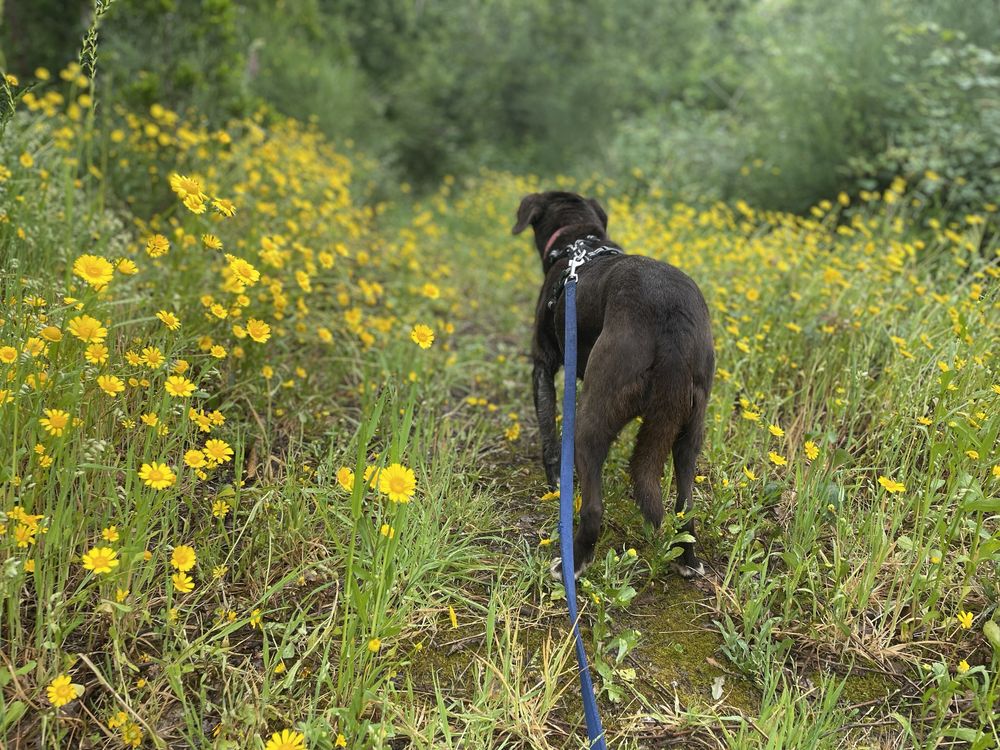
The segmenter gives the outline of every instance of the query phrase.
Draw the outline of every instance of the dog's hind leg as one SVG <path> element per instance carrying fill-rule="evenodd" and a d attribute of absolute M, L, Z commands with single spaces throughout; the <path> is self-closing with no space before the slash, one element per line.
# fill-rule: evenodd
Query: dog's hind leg
<path fill-rule="evenodd" d="M 661 525 L 664 513 L 661 484 L 665 463 L 669 455 L 678 430 L 676 423 L 670 416 L 662 415 L 644 415 L 630 461 L 630 473 L 632 478 L 634 499 L 647 522 L 657 529 Z"/>
<path fill-rule="evenodd" d="M 677 490 L 676 512 L 690 514 L 693 504 L 693 487 L 697 457 L 703 441 L 706 398 L 696 389 L 694 399 L 694 406 L 691 416 L 675 441 L 672 449 Z M 682 543 L 683 552 L 677 570 L 685 579 L 704 574 L 704 565 L 697 557 L 694 550 L 694 542 Z M 683 527 L 684 531 L 694 536 L 695 526 L 693 518 L 688 518 Z"/>

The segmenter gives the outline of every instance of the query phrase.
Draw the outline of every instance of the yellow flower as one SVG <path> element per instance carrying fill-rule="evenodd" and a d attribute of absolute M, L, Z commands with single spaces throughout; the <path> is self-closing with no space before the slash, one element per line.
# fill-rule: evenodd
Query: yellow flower
<path fill-rule="evenodd" d="M 57 437 L 62 436 L 69 422 L 69 414 L 63 410 L 55 409 L 43 409 L 45 417 L 40 418 L 39 422 L 46 431 L 50 434 Z"/>
<path fill-rule="evenodd" d="M 212 507 L 212 515 L 217 518 L 223 519 L 227 516 L 231 509 L 231 506 L 224 500 L 214 500 Z"/>
<path fill-rule="evenodd" d="M 378 638 L 372 638 L 368 643 L 368 650 L 372 653 L 376 653 L 380 650 L 381 646 L 381 640 Z"/>
<path fill-rule="evenodd" d="M 196 563 L 196 555 L 195 551 L 191 546 L 185 545 L 179 545 L 173 548 L 170 564 L 178 570 L 182 572 L 190 571 Z"/>
<path fill-rule="evenodd" d="M 113 398 L 125 390 L 125 385 L 123 381 L 116 376 L 110 375 L 102 375 L 97 378 L 97 385 L 106 393 Z"/>
<path fill-rule="evenodd" d="M 162 310 L 157 312 L 156 317 L 167 326 L 168 329 L 173 330 L 179 329 L 181 324 L 179 319 L 176 315 L 168 311 Z"/>
<path fill-rule="evenodd" d="M 342 467 L 337 471 L 336 478 L 341 487 L 345 489 L 348 492 L 352 492 L 354 484 L 354 472 L 346 467 Z"/>
<path fill-rule="evenodd" d="M 170 246 L 169 240 L 164 236 L 160 234 L 153 234 L 147 241 L 145 250 L 149 256 L 155 258 L 161 257 L 169 252 Z"/>
<path fill-rule="evenodd" d="M 771 424 L 768 428 L 769 432 L 774 436 L 779 438 L 784 436 L 784 432 L 782 428 L 775 424 Z"/>
<path fill-rule="evenodd" d="M 142 744 L 143 736 L 141 728 L 135 722 L 128 722 L 122 729 L 121 735 L 123 743 L 128 746 L 133 748 L 137 748 Z"/>
<path fill-rule="evenodd" d="M 392 502 L 408 503 L 412 498 L 416 487 L 414 472 L 410 469 L 399 464 L 395 463 L 380 472 L 378 476 L 378 485 L 379 491 L 387 495 Z"/>
<path fill-rule="evenodd" d="M 63 337 L 63 335 L 59 328 L 50 325 L 42 329 L 40 333 L 41 337 L 48 341 L 55 343 L 61 341 Z"/>
<path fill-rule="evenodd" d="M 959 674 L 963 674 L 969 671 L 970 666 L 966 660 L 962 659 L 957 666 L 957 671 Z"/>
<path fill-rule="evenodd" d="M 207 466 L 207 461 L 203 451 L 196 449 L 191 449 L 184 453 L 184 461 L 187 466 L 191 468 L 201 468 Z"/>
<path fill-rule="evenodd" d="M 970 629 L 972 625 L 974 616 L 971 612 L 959 611 L 956 617 L 959 623 L 963 629 Z"/>
<path fill-rule="evenodd" d="M 92 343 L 87 346 L 84 353 L 85 359 L 90 363 L 96 365 L 103 365 L 108 361 L 109 353 L 108 347 L 101 343 Z"/>
<path fill-rule="evenodd" d="M 102 326 L 100 322 L 94 318 L 87 315 L 81 315 L 69 321 L 68 329 L 71 334 L 80 340 L 86 343 L 103 341 L 107 335 L 107 329 Z M 41 333 L 44 337 L 45 332 Z"/>
<path fill-rule="evenodd" d="M 172 173 L 169 178 L 169 182 L 172 190 L 182 199 L 192 195 L 203 200 L 207 199 L 207 195 L 202 190 L 200 180 L 176 173 Z"/>
<path fill-rule="evenodd" d="M 905 491 L 905 485 L 899 482 L 892 480 L 885 476 L 879 476 L 877 480 L 880 485 L 889 493 L 901 493 Z"/>
<path fill-rule="evenodd" d="M 167 488 L 174 484 L 176 480 L 176 476 L 170 467 L 165 464 L 154 462 L 148 463 L 143 463 L 139 471 L 139 476 L 145 483 L 148 486 L 158 490 Z"/>
<path fill-rule="evenodd" d="M 29 337 L 25 342 L 24 347 L 24 351 L 28 353 L 31 357 L 36 357 L 46 351 L 46 345 L 39 337 Z"/>
<path fill-rule="evenodd" d="M 749 421 L 759 421 L 760 417 L 759 413 L 744 409 L 742 412 L 742 417 Z"/>
<path fill-rule="evenodd" d="M 212 202 L 213 207 L 222 215 L 228 217 L 234 216 L 236 212 L 236 206 L 230 201 L 226 199 L 217 199 Z"/>
<path fill-rule="evenodd" d="M 206 208 L 204 200 L 196 195 L 189 195 L 183 200 L 183 204 L 193 213 L 197 215 L 205 212 Z"/>
<path fill-rule="evenodd" d="M 0 362 L 7 364 L 11 364 L 15 362 L 18 355 L 17 350 L 13 347 L 8 345 L 0 347 Z"/>
<path fill-rule="evenodd" d="M 194 581 L 186 572 L 177 572 L 170 577 L 175 589 L 181 593 L 190 593 L 194 588 Z"/>
<path fill-rule="evenodd" d="M 253 341 L 260 343 L 264 343 L 270 338 L 271 330 L 270 326 L 265 322 L 251 317 L 246 324 L 246 332 Z"/>
<path fill-rule="evenodd" d="M 226 256 L 229 262 L 229 269 L 232 274 L 238 281 L 246 286 L 253 286 L 260 278 L 260 273 L 247 260 L 228 254 Z"/>
<path fill-rule="evenodd" d="M 74 263 L 73 274 L 81 278 L 92 287 L 99 290 L 106 286 L 113 278 L 114 266 L 105 257 L 86 254 L 78 257 Z"/>
<path fill-rule="evenodd" d="M 203 451 L 207 459 L 217 464 L 230 461 L 233 455 L 233 450 L 225 441 L 217 439 L 211 439 L 206 441 Z"/>
<path fill-rule="evenodd" d="M 434 339 L 434 331 L 429 327 L 422 324 L 418 324 L 413 327 L 410 334 L 411 340 L 423 349 L 429 349 L 433 343 Z"/>
<path fill-rule="evenodd" d="M 221 250 L 223 246 L 222 242 L 215 234 L 202 234 L 201 240 L 204 247 L 214 250 Z"/>
<path fill-rule="evenodd" d="M 251 613 L 249 620 L 249 625 L 253 628 L 259 628 L 261 624 L 262 620 L 262 611 L 259 609 L 254 609 Z"/>
<path fill-rule="evenodd" d="M 747 467 L 745 465 L 743 468 L 743 472 L 747 478 L 747 479 L 751 481 L 755 481 L 757 477 L 755 473 Z"/>
<path fill-rule="evenodd" d="M 820 451 L 818 446 L 812 441 L 806 441 L 804 445 L 804 449 L 807 457 L 810 461 L 815 460 L 818 456 Z"/>
<path fill-rule="evenodd" d="M 115 729 L 125 724 L 127 720 L 127 714 L 123 711 L 118 711 L 107 720 L 107 726 L 111 729 Z"/>
<path fill-rule="evenodd" d="M 15 529 L 14 536 L 17 548 L 25 548 L 36 543 L 35 536 L 38 530 L 37 528 L 23 524 L 19 524 Z"/>
<path fill-rule="evenodd" d="M 119 540 L 120 536 L 118 531 L 116 525 L 112 525 L 102 530 L 102 538 L 109 542 L 116 542 Z"/>
<path fill-rule="evenodd" d="M 775 452 L 771 451 L 768 455 L 770 461 L 777 466 L 783 466 L 787 464 L 787 461 L 785 457 Z"/>
<path fill-rule="evenodd" d="M 195 384 L 183 376 L 179 375 L 174 375 L 167 378 L 165 384 L 165 389 L 168 394 L 175 397 L 189 397 L 195 390 Z"/>
<path fill-rule="evenodd" d="M 147 366 L 153 369 L 159 368 L 166 360 L 159 348 L 155 346 L 144 347 L 142 351 L 142 362 Z"/>
<path fill-rule="evenodd" d="M 47 687 L 46 691 L 49 702 L 54 706 L 58 708 L 69 703 L 82 695 L 84 691 L 83 685 L 73 684 L 69 675 L 61 674 L 54 679 Z"/>
<path fill-rule="evenodd" d="M 272 735 L 270 739 L 265 746 L 265 750 L 306 750 L 305 740 L 303 735 L 296 731 L 290 729 L 286 729 Z"/>
<path fill-rule="evenodd" d="M 95 547 L 83 555 L 82 560 L 83 567 L 87 570 L 91 570 L 96 574 L 106 574 L 111 572 L 120 562 L 117 557 L 116 551 L 108 547 Z"/>
<path fill-rule="evenodd" d="M 123 275 L 133 275 L 137 274 L 139 270 L 137 265 L 130 259 L 126 258 L 121 258 L 116 265 L 116 270 Z"/>

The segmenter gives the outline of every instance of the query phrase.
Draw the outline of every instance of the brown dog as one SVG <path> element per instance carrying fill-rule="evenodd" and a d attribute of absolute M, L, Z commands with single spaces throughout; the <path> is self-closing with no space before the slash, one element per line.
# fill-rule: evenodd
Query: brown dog
<path fill-rule="evenodd" d="M 569 192 L 545 192 L 526 195 L 518 209 L 514 235 L 532 226 L 545 277 L 537 306 L 532 350 L 534 398 L 541 436 L 543 461 L 549 486 L 555 488 L 559 477 L 560 449 L 555 420 L 555 374 L 563 363 L 564 311 L 563 275 L 568 267 L 570 246 L 580 239 L 593 258 L 578 268 L 577 307 L 578 329 L 578 375 L 584 382 L 575 433 L 575 467 L 581 485 L 582 505 L 574 545 L 575 573 L 578 577 L 593 557 L 602 522 L 601 471 L 611 444 L 625 424 L 637 417 L 643 418 L 630 464 L 635 500 L 647 522 L 658 528 L 664 515 L 660 482 L 668 453 L 673 455 L 677 489 L 676 511 L 691 509 L 696 459 L 703 439 L 705 410 L 714 375 L 714 350 L 707 304 L 695 283 L 677 268 L 647 257 L 623 254 L 607 235 L 607 215 L 598 202 Z M 703 573 L 704 567 L 695 555 L 693 543 L 684 543 L 679 573 L 688 578 Z M 694 521 L 689 518 L 683 529 L 694 535 Z"/>

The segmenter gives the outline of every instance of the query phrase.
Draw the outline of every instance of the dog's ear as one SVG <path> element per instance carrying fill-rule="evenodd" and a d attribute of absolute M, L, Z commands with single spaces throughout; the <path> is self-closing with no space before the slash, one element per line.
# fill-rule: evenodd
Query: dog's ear
<path fill-rule="evenodd" d="M 533 223 L 540 213 L 541 209 L 540 201 L 542 196 L 537 193 L 532 193 L 523 198 L 517 212 L 517 220 L 512 230 L 512 234 L 518 234 L 524 231 L 528 225 Z"/>
<path fill-rule="evenodd" d="M 608 217 L 606 212 L 598 201 L 594 198 L 590 198 L 586 201 L 594 210 L 598 216 L 606 232 L 607 229 L 608 221 Z"/>

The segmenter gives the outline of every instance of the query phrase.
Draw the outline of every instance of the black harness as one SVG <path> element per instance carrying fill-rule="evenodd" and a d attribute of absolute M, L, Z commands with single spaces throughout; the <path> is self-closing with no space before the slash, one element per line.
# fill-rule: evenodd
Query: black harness
<path fill-rule="evenodd" d="M 555 307 L 565 288 L 568 279 L 571 273 L 581 266 L 598 258 L 606 256 L 622 255 L 623 251 L 615 246 L 603 244 L 601 239 L 594 235 L 589 235 L 567 245 L 553 249 L 547 258 L 551 265 L 564 258 L 570 258 L 570 265 L 561 273 L 559 278 L 553 283 L 547 303 L 547 308 L 551 310 Z"/>

